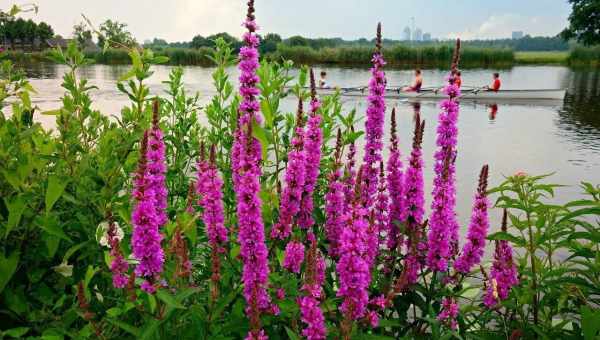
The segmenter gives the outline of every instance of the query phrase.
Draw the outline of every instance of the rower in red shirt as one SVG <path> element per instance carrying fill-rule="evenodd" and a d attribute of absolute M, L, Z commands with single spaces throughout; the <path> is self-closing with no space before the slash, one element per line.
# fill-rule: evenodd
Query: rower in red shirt
<path fill-rule="evenodd" d="M 492 85 L 487 87 L 487 90 L 490 91 L 498 92 L 500 90 L 501 86 L 501 82 L 499 77 L 499 73 L 494 73 L 493 76 L 493 80 Z"/>
<path fill-rule="evenodd" d="M 454 77 L 454 84 L 460 88 L 462 84 L 461 72 L 460 71 L 456 71 L 456 73 Z"/>

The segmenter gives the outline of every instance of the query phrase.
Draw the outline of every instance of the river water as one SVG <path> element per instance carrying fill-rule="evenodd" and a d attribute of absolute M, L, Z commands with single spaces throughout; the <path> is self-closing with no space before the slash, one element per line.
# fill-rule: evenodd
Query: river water
<path fill-rule="evenodd" d="M 500 72 L 504 89 L 568 88 L 565 100 L 544 105 L 516 105 L 501 103 L 495 105 L 463 102 L 460 109 L 457 172 L 458 215 L 465 226 L 470 213 L 472 197 L 477 185 L 477 177 L 482 164 L 489 164 L 491 186 L 500 183 L 504 176 L 520 171 L 532 174 L 555 173 L 548 181 L 568 185 L 557 192 L 556 201 L 560 202 L 581 197 L 580 181 L 600 183 L 600 70 L 576 70 L 558 66 L 520 66 L 505 70 L 477 69 L 463 71 L 463 85 L 479 86 L 491 83 L 491 72 Z M 94 65 L 82 69 L 80 73 L 99 89 L 93 91 L 94 106 L 107 115 L 117 115 L 128 99 L 116 89 L 116 81 L 129 67 L 123 66 Z M 65 67 L 51 64 L 34 64 L 25 68 L 37 93 L 32 100 L 43 110 L 58 108 L 63 90 L 60 86 Z M 427 123 L 423 144 L 425 164 L 426 193 L 431 193 L 432 160 L 435 149 L 435 131 L 439 109 L 435 102 L 422 102 L 420 106 L 421 115 Z M 344 87 L 366 85 L 370 76 L 368 68 L 350 68 L 318 67 L 317 71 L 326 70 L 329 84 Z M 412 136 L 414 105 L 398 100 L 388 100 L 388 108 L 397 107 L 401 145 L 404 155 L 408 154 Z M 199 91 L 205 103 L 214 92 L 211 87 L 211 68 L 185 67 L 185 85 L 189 91 Z M 169 66 L 158 66 L 148 84 L 153 94 L 161 94 L 166 88 L 161 82 L 168 79 Z M 410 83 L 413 72 L 409 70 L 385 70 L 389 85 L 396 86 Z M 437 70 L 423 70 L 425 86 L 441 85 L 447 71 Z M 366 98 L 343 98 L 345 111 L 356 107 L 357 112 L 364 113 L 366 109 Z M 35 119 L 52 129 L 55 117 L 36 115 Z M 292 113 L 294 106 L 291 100 L 283 105 Z M 494 211 L 493 221 L 498 221 L 499 211 Z M 232 80 L 238 73 L 232 68 Z M 389 120 L 385 126 L 389 130 Z"/>

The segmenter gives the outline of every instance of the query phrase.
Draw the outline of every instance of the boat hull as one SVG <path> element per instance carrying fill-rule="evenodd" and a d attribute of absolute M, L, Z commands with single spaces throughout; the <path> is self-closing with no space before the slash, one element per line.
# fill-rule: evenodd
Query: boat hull
<path fill-rule="evenodd" d="M 566 93 L 565 89 L 533 89 L 531 90 L 502 90 L 497 92 L 482 90 L 463 90 L 460 99 L 470 100 L 501 101 L 505 101 L 517 100 L 521 101 L 528 100 L 540 101 L 545 100 L 563 100 Z M 441 100 L 448 97 L 440 91 L 431 90 L 427 90 L 420 92 L 405 92 L 393 89 L 387 89 L 385 96 L 386 98 L 395 99 L 406 99 Z M 339 91 L 342 96 L 354 96 L 359 97 L 368 95 L 368 89 L 364 88 L 358 89 L 318 89 L 317 92 L 323 95 L 330 95 Z"/>

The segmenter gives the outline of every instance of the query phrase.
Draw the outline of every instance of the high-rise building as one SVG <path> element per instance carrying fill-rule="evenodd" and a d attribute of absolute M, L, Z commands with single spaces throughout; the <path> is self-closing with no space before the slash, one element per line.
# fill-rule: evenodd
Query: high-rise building
<path fill-rule="evenodd" d="M 430 41 L 432 40 L 431 33 L 424 33 L 422 38 L 424 42 L 425 41 Z"/>
<path fill-rule="evenodd" d="M 420 28 L 416 28 L 416 29 L 413 33 L 413 40 L 416 41 L 422 41 L 423 37 L 422 30 Z"/>
<path fill-rule="evenodd" d="M 411 39 L 411 29 L 407 26 L 406 26 L 403 31 L 403 40 L 408 41 L 412 40 Z"/>
<path fill-rule="evenodd" d="M 523 31 L 513 31 L 512 34 L 512 39 L 520 39 L 524 37 L 524 35 Z"/>

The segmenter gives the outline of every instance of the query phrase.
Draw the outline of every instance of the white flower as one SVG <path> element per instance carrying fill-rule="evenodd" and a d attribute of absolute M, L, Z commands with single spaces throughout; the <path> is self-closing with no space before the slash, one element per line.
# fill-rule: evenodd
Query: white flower
<path fill-rule="evenodd" d="M 107 221 L 103 221 L 98 225 L 96 233 L 96 238 L 100 245 L 111 248 L 111 246 L 108 237 L 109 224 Z M 115 232 L 115 236 L 118 241 L 122 240 L 124 236 L 124 232 L 120 227 L 118 223 L 114 222 Z"/>

